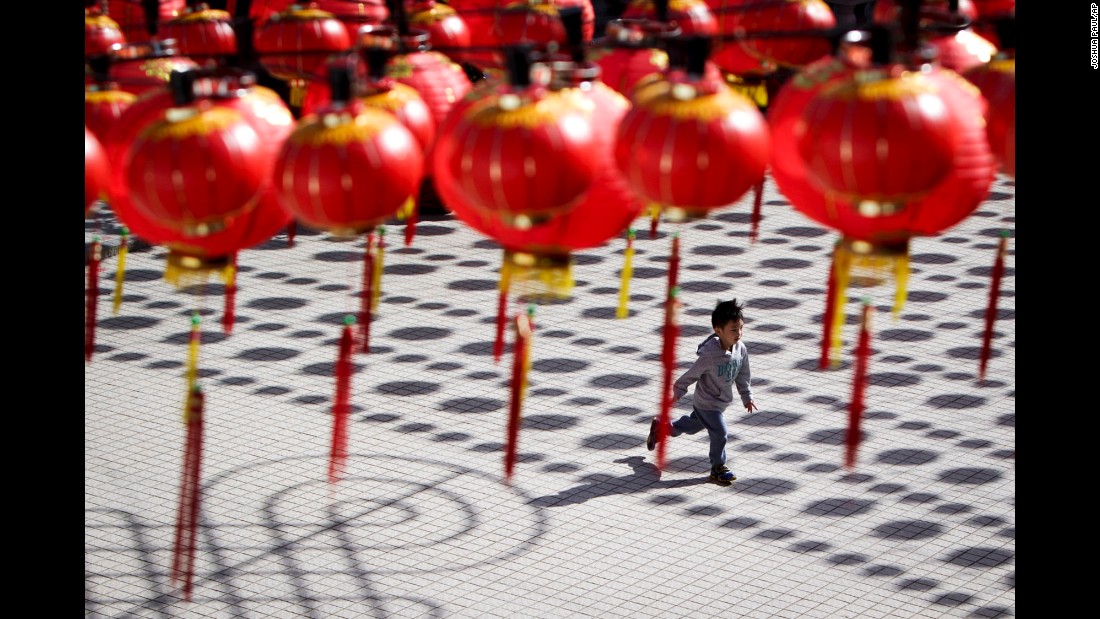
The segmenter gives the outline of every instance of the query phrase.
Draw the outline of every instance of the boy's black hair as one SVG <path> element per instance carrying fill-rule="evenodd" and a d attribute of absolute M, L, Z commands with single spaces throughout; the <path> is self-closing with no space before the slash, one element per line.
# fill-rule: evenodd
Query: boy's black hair
<path fill-rule="evenodd" d="M 737 298 L 731 300 L 719 302 L 713 311 L 711 317 L 712 326 L 719 328 L 723 327 L 731 321 L 743 320 L 743 305 L 737 303 Z"/>

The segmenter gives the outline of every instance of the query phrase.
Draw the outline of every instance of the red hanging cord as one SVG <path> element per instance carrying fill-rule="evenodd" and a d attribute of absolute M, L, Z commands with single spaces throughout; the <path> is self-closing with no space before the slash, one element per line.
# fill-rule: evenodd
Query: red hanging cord
<path fill-rule="evenodd" d="M 297 229 L 297 221 L 292 219 L 287 225 L 286 229 L 287 235 L 288 248 L 293 248 L 295 245 L 295 240 Z"/>
<path fill-rule="evenodd" d="M 352 372 L 353 329 L 354 317 L 349 315 L 345 319 L 345 323 L 339 344 L 339 352 L 335 367 L 336 391 L 333 407 L 333 431 L 328 473 L 328 483 L 335 483 L 341 479 L 345 469 L 348 452 L 348 425 L 350 414 L 350 391 Z"/>
<path fill-rule="evenodd" d="M 184 417 L 186 432 L 184 457 L 178 509 L 171 577 L 173 583 L 180 583 L 185 601 L 190 601 L 193 587 L 195 559 L 199 511 L 201 500 L 201 468 L 203 433 L 204 396 L 198 383 L 190 386 Z"/>
<path fill-rule="evenodd" d="M 88 265 L 86 299 L 85 346 L 85 362 L 91 362 L 94 353 L 95 341 L 96 316 L 99 293 L 99 273 L 101 258 L 101 243 L 98 235 L 93 238 Z"/>
<path fill-rule="evenodd" d="M 765 181 L 763 176 L 758 183 L 754 186 L 754 201 L 751 219 L 750 238 L 750 243 L 756 243 L 758 236 L 759 226 L 761 219 L 761 212 L 763 189 Z"/>
<path fill-rule="evenodd" d="M 826 300 L 822 320 L 822 335 L 818 368 L 822 370 L 828 369 L 830 362 L 830 355 L 835 308 L 837 283 L 836 278 L 836 247 L 834 247 L 834 253 L 830 263 L 828 278 Z"/>
<path fill-rule="evenodd" d="M 871 306 L 869 300 L 864 300 L 862 311 L 860 330 L 855 357 L 852 397 L 849 410 L 849 421 L 845 439 L 845 465 L 849 470 L 855 466 L 856 452 L 861 439 L 861 431 L 860 427 L 864 408 L 864 396 L 867 380 L 867 369 L 870 353 L 870 322 Z"/>
<path fill-rule="evenodd" d="M 660 214 L 660 207 L 655 204 L 650 206 L 650 215 L 649 238 L 654 240 L 657 236 L 657 232 Z"/>
<path fill-rule="evenodd" d="M 363 288 L 361 292 L 361 300 L 359 320 L 360 328 L 360 336 L 362 343 L 361 351 L 369 354 L 369 340 L 371 323 L 374 275 L 374 231 L 369 231 L 366 236 L 363 267 Z"/>
<path fill-rule="evenodd" d="M 233 252 L 230 258 L 230 262 L 225 290 L 224 309 L 223 311 L 222 322 L 223 333 L 227 335 L 231 334 L 235 323 L 235 302 L 237 290 L 238 267 L 238 252 Z"/>
<path fill-rule="evenodd" d="M 998 247 L 996 256 L 991 275 L 991 284 L 989 298 L 985 316 L 985 324 L 980 355 L 979 380 L 984 380 L 988 362 L 991 354 L 991 343 L 994 325 L 997 313 L 998 299 L 1000 295 L 1000 289 L 1004 271 L 1004 265 L 1007 243 L 1007 232 L 1002 232 Z"/>
<path fill-rule="evenodd" d="M 527 384 L 527 376 L 530 365 L 530 354 L 531 340 L 534 329 L 534 306 L 530 305 L 526 314 L 518 314 L 515 320 L 515 338 L 510 401 L 504 453 L 504 478 L 506 483 L 510 483 L 513 475 L 518 449 L 518 437 L 522 416 L 522 406 Z"/>
<path fill-rule="evenodd" d="M 672 374 L 676 364 L 675 350 L 679 332 L 678 315 L 680 304 L 678 297 L 680 292 L 678 286 L 669 290 L 666 302 L 665 320 L 662 331 L 662 379 L 657 432 L 655 439 L 657 446 L 657 459 L 656 464 L 658 475 L 663 469 L 666 462 L 666 456 L 667 438 L 670 432 L 671 416 L 671 409 L 673 402 Z"/>

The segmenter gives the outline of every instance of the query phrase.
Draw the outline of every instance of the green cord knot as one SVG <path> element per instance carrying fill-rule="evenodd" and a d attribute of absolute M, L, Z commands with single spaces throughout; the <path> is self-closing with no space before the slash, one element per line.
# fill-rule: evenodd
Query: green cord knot
<path fill-rule="evenodd" d="M 201 322 L 201 318 L 199 313 L 195 312 L 192 316 L 190 320 L 192 326 L 198 326 Z"/>
<path fill-rule="evenodd" d="M 674 299 L 678 297 L 681 291 L 680 286 L 673 286 L 669 291 L 669 295 L 670 299 Z"/>
<path fill-rule="evenodd" d="M 527 316 L 531 319 L 533 319 L 535 312 L 536 307 L 534 303 L 529 303 L 526 309 Z"/>
<path fill-rule="evenodd" d="M 627 237 L 628 235 L 628 239 L 633 240 L 636 238 L 636 232 L 634 228 L 633 227 L 629 227 Z"/>
<path fill-rule="evenodd" d="M 343 321 L 344 325 L 349 326 L 354 325 L 356 321 L 355 316 L 349 314 L 344 317 Z"/>

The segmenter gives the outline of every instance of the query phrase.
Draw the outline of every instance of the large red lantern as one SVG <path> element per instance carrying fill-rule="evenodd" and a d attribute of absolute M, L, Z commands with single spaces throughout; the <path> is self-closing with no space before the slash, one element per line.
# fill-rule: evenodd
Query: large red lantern
<path fill-rule="evenodd" d="M 274 181 L 280 202 L 290 214 L 305 225 L 338 236 L 354 236 L 374 228 L 414 201 L 424 169 L 422 150 L 415 136 L 391 113 L 367 106 L 350 96 L 350 83 L 331 102 L 314 113 L 301 119 L 283 146 L 276 163 Z"/>
<path fill-rule="evenodd" d="M 128 149 L 123 171 L 126 187 L 131 193 L 135 206 L 156 223 L 190 236 L 202 236 L 223 229 L 229 220 L 254 208 L 269 168 L 264 144 L 254 127 L 241 112 L 225 106 L 207 105 L 201 102 L 167 109 L 162 117 L 145 126 Z M 177 105 L 184 102 L 177 96 Z"/>
<path fill-rule="evenodd" d="M 203 2 L 189 6 L 177 16 L 163 24 L 160 30 L 161 37 L 175 39 L 180 53 L 201 62 L 217 64 L 220 59 L 237 53 L 237 41 L 231 15 L 227 11 L 210 8 L 207 3 Z"/>
<path fill-rule="evenodd" d="M 435 165 L 444 165 L 453 181 L 453 188 L 472 204 L 513 227 L 525 228 L 573 208 L 590 188 L 595 175 L 595 135 L 592 124 L 591 103 L 560 93 L 538 88 L 521 87 L 502 92 L 492 93 L 462 111 L 447 133 L 457 147 L 445 159 L 435 158 Z"/>
<path fill-rule="evenodd" d="M 109 52 L 113 45 L 126 43 L 126 39 L 117 22 L 102 12 L 102 8 L 97 7 L 85 8 L 85 57 L 100 54 L 105 54 Z"/>
<path fill-rule="evenodd" d="M 825 88 L 807 103 L 802 115 L 804 121 L 797 129 L 799 154 L 806 163 L 809 178 L 828 194 L 856 203 L 861 210 L 890 214 L 931 190 L 948 174 L 952 166 L 955 145 L 951 112 L 931 81 L 919 74 L 870 69 L 856 72 Z"/>
<path fill-rule="evenodd" d="M 730 88 L 720 76 L 706 75 L 706 40 L 694 39 L 695 47 L 690 51 L 688 69 L 670 71 L 667 78 L 656 81 L 635 92 L 633 108 L 625 115 L 619 127 L 615 150 L 617 164 L 636 194 L 662 208 L 673 222 L 707 215 L 707 211 L 731 205 L 762 179 L 771 151 L 771 142 L 766 121 L 754 102 Z"/>
<path fill-rule="evenodd" d="M 876 0 L 872 10 L 872 23 L 887 25 L 900 20 L 902 7 L 898 0 Z M 951 0 L 922 0 L 920 10 L 923 19 L 930 17 L 938 19 L 950 13 Z M 972 22 L 979 18 L 977 6 L 973 0 L 956 0 L 957 13 Z"/>
<path fill-rule="evenodd" d="M 764 37 L 752 37 L 753 33 L 764 32 L 805 32 L 824 31 L 836 27 L 836 19 L 829 5 L 823 0 L 786 0 L 782 2 L 770 2 L 755 6 L 748 2 L 742 9 L 737 26 L 747 35 L 741 42 L 742 48 L 751 55 L 759 59 L 762 64 L 790 68 L 803 66 L 830 53 L 830 44 L 828 40 L 820 36 Z"/>
<path fill-rule="evenodd" d="M 170 249 L 165 277 L 171 284 L 192 280 L 210 271 L 222 271 L 236 252 L 266 241 L 289 223 L 290 219 L 277 202 L 271 176 L 277 152 L 293 128 L 294 120 L 289 109 L 275 91 L 254 84 L 254 76 L 222 76 L 202 79 L 202 104 L 227 108 L 242 115 L 258 134 L 264 147 L 261 153 L 264 178 L 255 207 L 226 220 L 223 227 L 203 235 L 191 234 L 160 223 L 134 204 L 132 192 L 127 191 L 123 166 L 126 161 L 115 154 L 118 165 L 112 161 L 114 179 L 110 199 L 112 210 L 133 234 L 151 243 L 164 246 Z M 159 118 L 174 105 L 173 96 L 166 87 L 141 98 L 123 114 L 121 121 L 110 133 L 115 153 L 123 150 L 144 128 Z"/>
<path fill-rule="evenodd" d="M 769 116 L 775 148 L 771 171 L 778 187 L 798 212 L 842 234 L 834 254 L 822 343 L 821 367 L 839 363 L 840 329 L 844 322 L 845 290 L 854 272 L 871 285 L 881 283 L 884 276 L 892 273 L 897 285 L 894 297 L 894 312 L 899 313 L 905 301 L 910 238 L 937 235 L 967 217 L 985 198 L 995 173 L 995 162 L 986 142 L 982 117 L 986 105 L 978 90 L 956 73 L 914 56 L 904 64 L 865 64 L 865 55 L 839 63 L 819 61 L 791 80 L 779 92 Z M 888 80 L 902 74 L 921 77 L 920 90 L 941 100 L 942 105 L 929 104 L 928 110 L 948 109 L 949 159 L 945 176 L 920 190 L 912 180 L 899 181 L 896 175 L 910 173 L 928 183 L 927 170 L 943 166 L 934 160 L 940 151 L 932 146 L 921 160 L 904 164 L 920 166 L 914 171 L 895 163 L 894 182 L 908 185 L 909 195 L 895 194 L 893 198 L 853 194 L 854 180 L 842 193 L 810 176 L 805 142 L 808 124 L 814 121 L 807 112 L 824 93 L 850 90 L 854 83 L 877 84 L 886 90 L 881 95 L 907 97 L 901 90 L 911 88 Z M 875 139 L 864 132 L 861 145 L 852 140 L 851 151 L 867 151 L 868 141 Z M 862 176 L 853 171 L 854 177 L 864 181 L 875 174 L 867 163 Z M 887 157 L 891 144 L 887 138 L 878 152 Z M 929 131 L 943 131 L 938 121 L 927 124 Z M 833 139 L 820 136 L 823 148 Z M 916 137 L 923 144 L 926 138 Z"/>
<path fill-rule="evenodd" d="M 99 141 L 91 131 L 85 126 L 85 219 L 89 217 L 95 202 L 106 197 L 110 179 L 110 168 L 105 151 Z"/>

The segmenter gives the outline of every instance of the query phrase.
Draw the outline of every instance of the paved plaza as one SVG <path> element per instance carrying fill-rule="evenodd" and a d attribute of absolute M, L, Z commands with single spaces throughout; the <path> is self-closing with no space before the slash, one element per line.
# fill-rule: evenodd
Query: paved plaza
<path fill-rule="evenodd" d="M 1001 175 L 975 213 L 937 237 L 913 239 L 907 302 L 898 317 L 890 314 L 894 283 L 850 289 L 841 367 L 817 369 L 828 268 L 836 234 L 795 211 L 767 180 L 758 240 L 750 241 L 751 196 L 691 224 L 662 222 L 654 239 L 640 217 L 628 317 L 615 318 L 626 234 L 575 255 L 575 288 L 569 300 L 537 303 L 530 375 L 514 478 L 505 484 L 503 461 L 512 356 L 492 357 L 501 248 L 451 215 L 427 216 L 405 247 L 402 222 L 387 226 L 382 292 L 371 330 L 371 352 L 355 354 L 348 468 L 344 481 L 331 485 L 325 477 L 332 432 L 333 371 L 344 316 L 358 313 L 363 243 L 299 227 L 292 247 L 285 232 L 240 254 L 235 329 L 222 333 L 223 284 L 175 288 L 163 279 L 166 250 L 138 243 L 126 257 L 122 304 L 111 311 L 118 254 L 108 250 L 101 266 L 95 355 L 85 366 L 85 616 L 89 618 L 602 618 L 876 618 L 1005 617 L 1015 615 L 1015 240 L 1010 238 L 989 371 L 978 381 L 979 353 L 998 236 L 1014 229 L 1015 183 Z M 745 305 L 757 413 L 728 409 L 730 466 L 740 478 L 728 488 L 709 481 L 706 433 L 672 438 L 662 474 L 644 443 L 661 385 L 661 330 L 671 235 L 680 234 L 681 331 L 677 374 L 690 364 L 716 301 L 735 297 Z M 199 367 L 206 421 L 194 590 L 189 603 L 169 581 L 184 446 L 183 403 L 191 315 L 203 315 Z M 854 469 L 843 467 L 859 308 L 865 295 L 875 308 L 863 439 Z M 98 223 L 86 221 L 86 244 L 95 233 L 117 248 L 119 224 L 106 210 Z M 673 415 L 691 412 L 690 391 Z M 513 297 L 509 314 L 525 308 Z"/>

